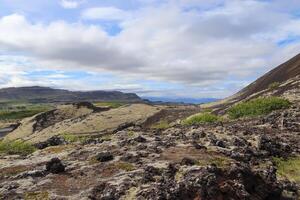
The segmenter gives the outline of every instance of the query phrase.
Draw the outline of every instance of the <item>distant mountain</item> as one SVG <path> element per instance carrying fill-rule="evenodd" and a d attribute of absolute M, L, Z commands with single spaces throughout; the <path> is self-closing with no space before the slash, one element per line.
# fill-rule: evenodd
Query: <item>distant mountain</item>
<path fill-rule="evenodd" d="M 153 102 L 173 103 L 177 103 L 194 104 L 198 104 L 214 102 L 220 99 L 212 98 L 178 98 L 160 97 L 146 97 L 144 98 Z"/>
<path fill-rule="evenodd" d="M 41 103 L 68 102 L 91 101 L 109 101 L 132 102 L 142 102 L 142 99 L 134 93 L 124 93 L 117 91 L 89 91 L 85 92 L 79 91 L 71 91 L 59 89 L 55 89 L 48 87 L 44 87 L 34 86 L 32 87 L 26 87 L 8 88 L 0 89 L 0 101 L 27 101 L 35 103 Z"/>

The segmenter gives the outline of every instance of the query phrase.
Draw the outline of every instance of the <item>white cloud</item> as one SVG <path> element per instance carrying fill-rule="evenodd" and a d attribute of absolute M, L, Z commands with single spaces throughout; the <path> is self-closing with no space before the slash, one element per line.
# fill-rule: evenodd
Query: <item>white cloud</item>
<path fill-rule="evenodd" d="M 83 3 L 83 1 L 67 0 L 61 0 L 60 3 L 60 4 L 63 8 L 70 9 L 74 9 L 79 7 L 79 5 Z"/>
<path fill-rule="evenodd" d="M 127 78 L 160 80 L 185 84 L 191 86 L 205 87 L 212 88 L 221 82 L 231 79 L 239 80 L 244 83 L 244 79 L 250 79 L 291 57 L 299 52 L 299 43 L 291 44 L 284 47 L 278 47 L 277 42 L 291 35 L 300 35 L 300 20 L 292 16 L 289 11 L 283 10 L 278 11 L 279 7 L 268 2 L 249 0 L 241 1 L 235 0 L 226 2 L 221 6 L 217 5 L 221 2 L 217 0 L 211 0 L 212 4 L 205 4 L 204 10 L 194 6 L 204 0 L 190 0 L 188 4 L 178 0 L 154 6 L 149 5 L 132 12 L 112 7 L 98 7 L 85 10 L 82 14 L 82 18 L 87 19 L 110 20 L 116 21 L 123 30 L 117 35 L 111 36 L 104 31 L 100 25 L 87 25 L 80 23 L 69 23 L 62 21 L 53 22 L 49 24 L 40 24 L 32 23 L 21 15 L 15 14 L 0 18 L 0 50 L 24 53 L 25 56 L 30 57 L 37 66 L 41 66 L 47 69 L 79 69 L 93 72 L 108 71 Z M 282 1 L 278 1 L 280 5 L 282 5 Z M 210 8 L 209 5 L 216 5 Z"/>
<path fill-rule="evenodd" d="M 85 10 L 81 13 L 81 17 L 84 19 L 95 20 L 125 20 L 130 16 L 129 13 L 123 10 L 113 7 L 93 7 L 95 8 L 90 8 Z"/>

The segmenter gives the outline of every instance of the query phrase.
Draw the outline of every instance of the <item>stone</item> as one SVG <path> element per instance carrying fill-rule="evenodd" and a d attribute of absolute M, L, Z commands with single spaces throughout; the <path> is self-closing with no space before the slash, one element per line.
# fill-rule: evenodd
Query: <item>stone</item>
<path fill-rule="evenodd" d="M 48 162 L 46 164 L 46 171 L 48 171 L 48 172 L 56 174 L 65 172 L 65 166 L 64 166 L 59 158 L 53 158 Z"/>
<path fill-rule="evenodd" d="M 109 152 L 102 152 L 96 155 L 96 160 L 100 161 L 101 162 L 106 162 L 110 161 L 114 159 L 114 156 Z"/>

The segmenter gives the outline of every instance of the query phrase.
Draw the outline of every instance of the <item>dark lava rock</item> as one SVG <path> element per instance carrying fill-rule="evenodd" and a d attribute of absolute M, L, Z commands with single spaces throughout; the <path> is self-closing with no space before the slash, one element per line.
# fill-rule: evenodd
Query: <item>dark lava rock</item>
<path fill-rule="evenodd" d="M 226 147 L 225 143 L 221 140 L 217 140 L 219 141 L 216 141 L 215 145 L 216 143 L 216 146 L 224 148 L 226 148 Z"/>
<path fill-rule="evenodd" d="M 117 190 L 114 186 L 110 185 L 107 183 L 101 183 L 93 188 L 90 195 L 89 194 L 89 199 L 94 200 L 116 200 L 120 198 L 120 196 L 117 191 Z"/>
<path fill-rule="evenodd" d="M 239 138 L 235 137 L 233 140 L 233 145 L 238 147 L 242 147 L 247 146 L 248 142 L 243 138 Z"/>
<path fill-rule="evenodd" d="M 193 141 L 192 144 L 196 149 L 200 150 L 201 149 L 206 149 L 204 150 L 208 149 L 203 145 L 198 144 L 196 141 Z"/>
<path fill-rule="evenodd" d="M 59 158 L 53 158 L 48 162 L 46 164 L 46 171 L 51 172 L 49 173 L 54 173 L 56 174 L 65 172 L 65 166 L 64 166 Z"/>
<path fill-rule="evenodd" d="M 141 143 L 144 143 L 148 141 L 144 138 L 145 137 L 139 136 L 135 138 L 134 137 L 134 141 Z"/>
<path fill-rule="evenodd" d="M 121 160 L 125 162 L 135 163 L 140 161 L 140 155 L 134 155 L 130 153 L 127 153 L 121 157 Z"/>
<path fill-rule="evenodd" d="M 110 161 L 114 159 L 113 155 L 109 152 L 102 152 L 98 154 L 97 153 L 96 159 L 101 162 L 106 162 Z"/>
<path fill-rule="evenodd" d="M 291 154 L 291 150 L 290 146 L 284 143 L 281 143 L 279 138 L 272 138 L 265 135 L 262 135 L 259 140 L 258 148 L 261 150 L 264 150 L 268 152 L 270 156 L 285 157 L 289 155 L 290 152 Z"/>
<path fill-rule="evenodd" d="M 141 183 L 146 183 L 155 181 L 154 176 L 162 175 L 161 174 L 161 173 L 159 169 L 152 166 L 147 166 L 144 171 L 144 173 L 141 181 L 143 182 Z"/>
<path fill-rule="evenodd" d="M 180 164 L 183 165 L 194 165 L 198 162 L 197 161 L 191 158 L 185 157 L 184 157 L 181 162 Z"/>
<path fill-rule="evenodd" d="M 39 149 L 43 149 L 48 147 L 51 146 L 56 146 L 60 145 L 67 144 L 67 141 L 63 138 L 59 136 L 54 136 L 52 137 L 47 140 L 46 141 L 35 144 L 35 147 Z"/>
<path fill-rule="evenodd" d="M 219 169 L 216 165 L 212 165 L 206 168 L 192 168 L 187 171 L 182 179 L 177 182 L 173 176 L 164 177 L 160 182 L 150 183 L 150 186 L 139 191 L 137 195 L 137 199 L 165 199 L 170 200 L 177 199 L 192 200 L 199 199 L 208 200 L 225 199 L 262 200 L 281 200 L 282 194 L 282 189 L 280 184 L 275 180 L 273 175 L 275 171 L 270 169 L 270 179 L 260 175 L 253 171 L 251 169 L 248 165 L 233 165 L 228 169 Z"/>

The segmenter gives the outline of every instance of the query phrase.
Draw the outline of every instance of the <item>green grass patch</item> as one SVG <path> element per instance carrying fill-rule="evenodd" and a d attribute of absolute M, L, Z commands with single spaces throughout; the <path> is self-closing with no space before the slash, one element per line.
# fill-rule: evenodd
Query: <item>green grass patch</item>
<path fill-rule="evenodd" d="M 193 125 L 205 123 L 211 123 L 221 121 L 221 118 L 218 116 L 214 114 L 206 112 L 202 113 L 201 113 L 193 115 L 184 120 L 183 120 L 182 124 L 185 125 Z"/>
<path fill-rule="evenodd" d="M 282 98 L 276 97 L 267 97 L 265 98 L 259 98 L 255 99 L 245 102 L 240 103 L 236 105 L 235 105 L 228 110 L 228 114 L 230 118 L 235 119 L 242 117 L 251 117 L 269 114 L 270 113 L 275 110 L 287 108 L 292 104 L 287 100 Z"/>
<path fill-rule="evenodd" d="M 160 121 L 157 123 L 151 126 L 151 128 L 156 129 L 166 129 L 170 127 L 170 125 L 167 121 L 163 120 L 161 121 Z"/>
<path fill-rule="evenodd" d="M 273 159 L 277 167 L 277 174 L 279 178 L 284 178 L 297 183 L 300 184 L 300 157 L 290 158 L 286 160 L 281 158 L 276 158 L 274 157 Z"/>
<path fill-rule="evenodd" d="M 78 142 L 83 143 L 89 139 L 89 137 L 87 136 L 73 135 L 74 134 L 64 133 L 66 134 L 62 134 L 62 137 L 65 138 L 63 139 L 69 143 L 73 143 Z"/>
<path fill-rule="evenodd" d="M 92 104 L 94 104 L 94 106 L 99 107 L 107 107 L 114 108 L 118 108 L 126 104 L 119 102 L 97 102 Z"/>
<path fill-rule="evenodd" d="M 11 155 L 21 155 L 25 156 L 30 154 L 37 150 L 36 149 L 33 145 L 21 141 L 17 141 L 9 142 L 3 141 L 1 142 L 0 143 L 0 153 Z"/>
<path fill-rule="evenodd" d="M 268 88 L 272 90 L 277 89 L 280 85 L 280 83 L 278 82 L 274 82 L 270 84 L 269 84 Z"/>
<path fill-rule="evenodd" d="M 53 107 L 49 105 L 43 104 L 29 104 L 23 103 L 17 104 L 19 103 L 14 104 L 10 102 L 11 103 L 1 103 L 0 106 L 0 120 L 15 120 L 22 119 L 28 117 L 30 117 L 39 113 L 48 111 L 52 109 Z"/>

